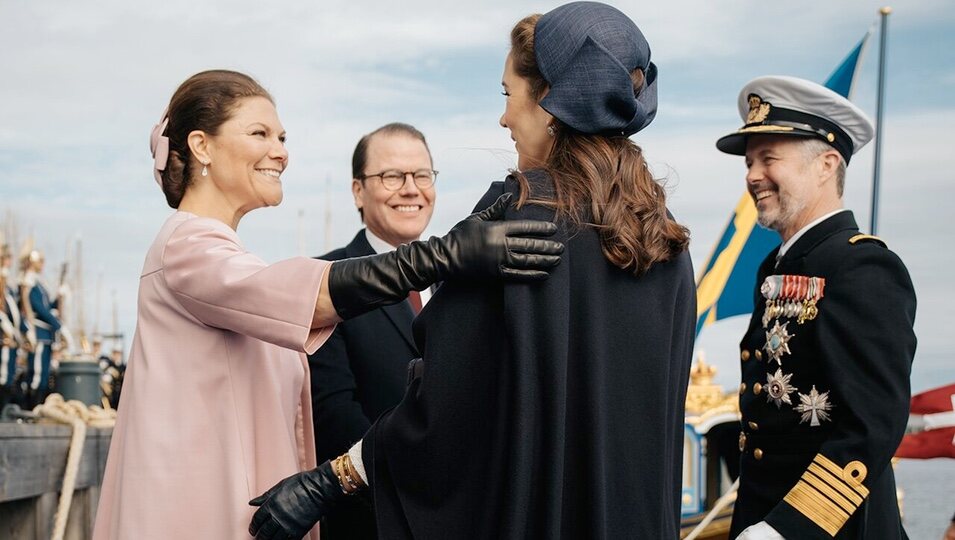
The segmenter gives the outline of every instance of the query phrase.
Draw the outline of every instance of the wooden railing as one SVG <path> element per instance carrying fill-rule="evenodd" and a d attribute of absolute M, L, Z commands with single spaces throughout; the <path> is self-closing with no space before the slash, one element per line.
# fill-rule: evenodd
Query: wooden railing
<path fill-rule="evenodd" d="M 72 429 L 65 425 L 0 422 L 0 538 L 12 540 L 48 540 L 52 534 L 55 514 L 63 481 Z M 85 540 L 91 537 L 112 428 L 88 428 L 64 537 L 67 540 Z"/>

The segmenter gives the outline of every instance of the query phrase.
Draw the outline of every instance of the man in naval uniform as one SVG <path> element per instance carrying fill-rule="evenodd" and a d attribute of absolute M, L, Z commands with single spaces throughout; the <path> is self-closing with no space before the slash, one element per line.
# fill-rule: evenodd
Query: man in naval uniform
<path fill-rule="evenodd" d="M 917 299 L 906 267 L 881 239 L 860 233 L 852 212 L 842 207 L 845 169 L 852 155 L 871 139 L 874 127 L 864 113 L 845 98 L 815 83 L 790 77 L 760 77 L 747 84 L 739 95 L 739 111 L 746 125 L 716 142 L 722 152 L 745 156 L 747 188 L 757 206 L 759 223 L 779 233 L 783 244 L 768 255 L 759 268 L 753 316 L 741 344 L 741 447 L 740 485 L 729 538 L 748 539 L 906 538 L 900 518 L 891 459 L 902 438 L 908 415 L 910 396 L 910 371 L 917 341 L 913 329 Z"/>

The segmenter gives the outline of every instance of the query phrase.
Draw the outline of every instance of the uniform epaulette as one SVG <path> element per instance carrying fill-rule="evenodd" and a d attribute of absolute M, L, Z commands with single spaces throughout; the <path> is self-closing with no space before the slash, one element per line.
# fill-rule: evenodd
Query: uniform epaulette
<path fill-rule="evenodd" d="M 885 241 L 878 237 L 873 235 L 863 234 L 858 234 L 853 236 L 849 239 L 849 243 L 854 245 L 859 242 L 866 242 L 871 241 L 879 244 L 883 247 L 887 247 Z"/>

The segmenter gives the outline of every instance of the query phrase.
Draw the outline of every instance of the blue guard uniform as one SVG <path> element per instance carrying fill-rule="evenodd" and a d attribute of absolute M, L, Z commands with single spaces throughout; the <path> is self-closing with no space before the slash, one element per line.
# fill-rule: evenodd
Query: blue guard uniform
<path fill-rule="evenodd" d="M 917 342 L 913 329 L 916 307 L 915 291 L 905 265 L 879 238 L 861 233 L 850 210 L 838 210 L 816 217 L 762 261 L 754 294 L 755 307 L 748 329 L 740 343 L 741 381 L 740 485 L 729 538 L 734 538 L 746 529 L 770 526 L 786 539 L 872 538 L 887 539 L 907 538 L 901 523 L 891 459 L 905 431 L 910 401 L 910 372 Z M 786 77 L 761 77 L 746 85 L 740 95 L 740 113 L 747 124 L 716 143 L 720 151 L 745 155 L 748 137 L 769 134 L 823 139 L 836 149 L 847 164 L 852 154 L 872 138 L 871 122 L 846 99 L 814 83 Z"/>
<path fill-rule="evenodd" d="M 42 393 L 48 391 L 52 354 L 52 345 L 56 332 L 60 330 L 61 326 L 60 320 L 54 311 L 58 306 L 58 299 L 52 300 L 45 286 L 35 275 L 31 278 L 28 272 L 28 276 L 24 281 L 24 289 L 28 295 L 28 300 L 33 312 L 32 325 L 36 334 L 36 346 L 28 357 L 26 373 L 26 380 L 32 392 L 40 398 Z"/>

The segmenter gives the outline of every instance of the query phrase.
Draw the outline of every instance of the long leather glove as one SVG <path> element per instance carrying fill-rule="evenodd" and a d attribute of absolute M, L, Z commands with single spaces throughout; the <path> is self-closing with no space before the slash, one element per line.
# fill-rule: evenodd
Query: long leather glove
<path fill-rule="evenodd" d="M 553 235 L 557 229 L 553 223 L 529 220 L 501 221 L 512 195 L 508 193 L 498 198 L 496 202 L 484 211 L 472 215 L 460 222 L 445 236 L 401 245 L 394 251 L 385 254 L 335 261 L 330 268 L 328 282 L 331 299 L 339 316 L 348 319 L 384 305 L 396 303 L 406 298 L 410 290 L 423 290 L 435 282 L 456 278 L 487 279 L 506 279 L 528 281 L 547 279 L 550 270 L 559 263 L 563 247 L 561 243 L 541 238 Z"/>
<path fill-rule="evenodd" d="M 249 532 L 256 540 L 273 540 L 300 539 L 343 498 L 348 497 L 343 491 L 340 483 L 334 472 L 330 461 L 326 461 L 314 469 L 298 473 L 283 480 L 263 494 L 250 501 L 250 505 L 259 507 L 254 514 L 250 523 Z"/>

